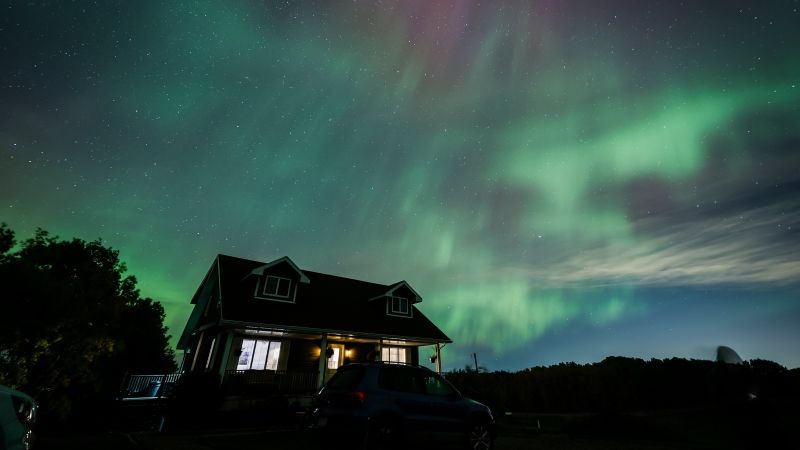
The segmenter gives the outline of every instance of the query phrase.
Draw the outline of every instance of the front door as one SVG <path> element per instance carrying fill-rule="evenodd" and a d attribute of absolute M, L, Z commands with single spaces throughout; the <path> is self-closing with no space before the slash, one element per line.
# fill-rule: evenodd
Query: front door
<path fill-rule="evenodd" d="M 344 344 L 329 344 L 329 349 L 331 350 L 330 355 L 327 359 L 325 375 L 325 380 L 326 382 L 335 374 L 337 369 L 343 364 L 344 352 Z"/>

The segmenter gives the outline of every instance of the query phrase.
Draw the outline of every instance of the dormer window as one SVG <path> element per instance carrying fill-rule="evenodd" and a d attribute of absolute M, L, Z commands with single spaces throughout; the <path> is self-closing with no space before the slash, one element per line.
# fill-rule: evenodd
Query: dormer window
<path fill-rule="evenodd" d="M 391 315 L 400 316 L 410 316 L 410 307 L 408 298 L 402 297 L 388 296 L 387 309 L 387 314 Z"/>
<path fill-rule="evenodd" d="M 258 299 L 286 302 L 294 302 L 296 287 L 293 282 L 292 279 L 278 276 L 266 274 L 259 278 L 254 295 Z"/>
<path fill-rule="evenodd" d="M 262 294 L 266 296 L 272 296 L 284 298 L 288 298 L 290 292 L 291 280 L 286 278 L 271 276 L 267 276 L 264 285 Z"/>
<path fill-rule="evenodd" d="M 403 314 L 408 314 L 408 299 L 401 297 L 392 297 L 392 305 L 391 309 L 392 313 Z"/>

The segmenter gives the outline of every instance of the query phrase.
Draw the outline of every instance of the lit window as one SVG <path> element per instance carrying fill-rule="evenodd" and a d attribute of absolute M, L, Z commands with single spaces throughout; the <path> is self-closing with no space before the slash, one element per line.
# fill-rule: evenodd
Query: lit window
<path fill-rule="evenodd" d="M 339 366 L 340 349 L 337 347 L 333 347 L 331 348 L 332 352 L 331 356 L 328 358 L 327 363 L 327 368 L 330 369 L 337 369 Z"/>
<path fill-rule="evenodd" d="M 407 363 L 407 349 L 400 347 L 382 347 L 381 352 L 381 360 L 387 362 Z"/>
<path fill-rule="evenodd" d="M 267 276 L 264 285 L 262 293 L 267 296 L 289 297 L 291 281 L 290 279 L 273 276 Z"/>
<path fill-rule="evenodd" d="M 396 314 L 409 315 L 409 310 L 408 299 L 401 297 L 390 297 L 390 302 L 391 304 L 390 309 L 391 313 Z"/>
<path fill-rule="evenodd" d="M 255 340 L 249 339 L 245 339 L 242 343 L 240 356 L 237 365 L 237 370 L 246 370 L 250 369 L 255 342 Z"/>
<path fill-rule="evenodd" d="M 237 365 L 237 370 L 277 370 L 281 344 L 280 341 L 259 340 L 251 339 L 244 339 L 242 342 L 241 351 Z"/>

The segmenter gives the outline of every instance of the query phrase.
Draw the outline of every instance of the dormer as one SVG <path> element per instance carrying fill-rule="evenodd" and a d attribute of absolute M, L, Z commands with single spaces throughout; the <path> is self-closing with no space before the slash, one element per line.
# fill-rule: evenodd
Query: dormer
<path fill-rule="evenodd" d="M 294 303 L 297 296 L 297 290 L 299 283 L 309 283 L 310 281 L 306 275 L 287 257 L 283 257 L 276 260 L 256 268 L 247 276 L 256 276 L 255 290 L 253 295 L 254 299 Z"/>
<path fill-rule="evenodd" d="M 416 292 L 406 281 L 401 281 L 390 286 L 387 292 L 369 300 L 374 301 L 384 301 L 386 308 L 386 315 L 394 317 L 413 318 L 413 304 L 422 302 L 421 297 Z"/>

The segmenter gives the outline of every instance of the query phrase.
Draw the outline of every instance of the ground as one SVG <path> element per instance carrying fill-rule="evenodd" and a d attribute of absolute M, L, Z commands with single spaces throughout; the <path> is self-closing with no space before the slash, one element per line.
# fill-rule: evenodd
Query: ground
<path fill-rule="evenodd" d="M 307 432 L 300 430 L 278 430 L 274 431 L 249 431 L 183 434 L 171 434 L 141 433 L 129 435 L 111 435 L 87 437 L 76 437 L 52 439 L 42 439 L 39 443 L 38 450 L 105 450 L 109 449 L 124 450 L 260 450 L 266 448 L 277 450 L 311 449 L 316 447 L 315 441 Z M 539 450 L 598 450 L 625 449 L 660 450 L 686 448 L 682 446 L 673 446 L 655 443 L 609 441 L 586 439 L 573 439 L 563 434 L 544 434 L 536 436 L 512 435 L 497 437 L 496 450 L 512 450 L 528 448 L 535 448 Z"/>
<path fill-rule="evenodd" d="M 800 419 L 795 412 L 755 416 L 738 413 L 734 414 L 719 410 L 697 409 L 619 414 L 515 414 L 498 417 L 497 450 L 533 448 L 540 450 L 665 450 L 669 449 L 738 450 L 762 448 L 792 448 L 794 434 L 790 431 Z M 40 438 L 36 450 L 260 450 L 267 448 L 275 450 L 330 448 L 331 441 L 320 446 L 315 434 L 298 423 L 285 422 L 281 425 L 265 426 L 246 424 L 249 428 L 232 427 L 223 428 L 186 431 L 109 433 L 88 435 L 66 435 Z M 446 450 L 447 446 L 438 443 L 429 445 L 431 449 Z M 356 442 L 340 442 L 342 448 L 355 448 Z M 415 445 L 414 450 L 423 450 L 423 446 Z M 244 426 L 240 420 L 235 425 Z"/>

